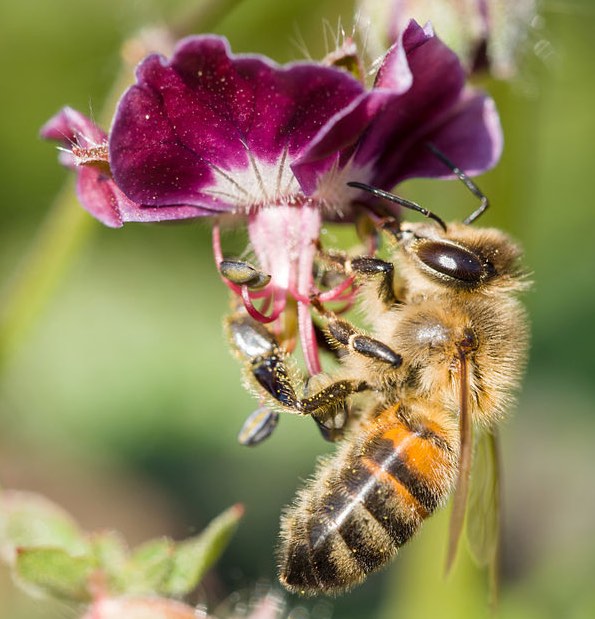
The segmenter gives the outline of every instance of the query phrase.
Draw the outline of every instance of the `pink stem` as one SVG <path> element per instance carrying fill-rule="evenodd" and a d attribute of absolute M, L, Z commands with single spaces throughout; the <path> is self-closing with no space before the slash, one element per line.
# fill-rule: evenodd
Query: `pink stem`
<path fill-rule="evenodd" d="M 268 311 L 271 305 L 274 296 L 273 294 L 269 294 L 269 295 L 265 297 L 260 307 L 260 312 L 264 313 Z M 253 294 L 250 294 L 251 298 L 255 298 Z"/>
<path fill-rule="evenodd" d="M 297 307 L 298 315 L 298 323 L 301 343 L 304 354 L 307 369 L 310 375 L 314 375 L 320 373 L 322 369 L 320 363 L 318 351 L 318 347 L 310 310 L 308 305 L 298 301 Z"/>
<path fill-rule="evenodd" d="M 358 289 L 357 287 L 349 290 L 332 300 L 334 301 L 354 303 Z"/>
<path fill-rule="evenodd" d="M 292 286 L 289 290 L 290 293 L 294 298 L 299 303 L 306 305 L 310 305 L 311 303 L 311 298 L 312 297 L 301 294 L 296 288 Z"/>

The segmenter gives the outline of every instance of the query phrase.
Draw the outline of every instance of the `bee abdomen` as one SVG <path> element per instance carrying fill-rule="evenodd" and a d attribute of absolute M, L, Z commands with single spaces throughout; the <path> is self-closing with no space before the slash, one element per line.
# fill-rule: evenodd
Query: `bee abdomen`
<path fill-rule="evenodd" d="M 367 574 L 384 566 L 396 553 L 398 548 L 414 535 L 424 519 L 446 500 L 454 477 L 456 462 L 449 444 L 439 431 L 428 423 L 413 427 L 392 414 L 390 425 L 380 424 L 362 442 L 336 457 L 316 481 L 300 495 L 297 505 L 285 515 L 282 521 L 284 544 L 282 548 L 281 581 L 291 590 L 305 594 L 337 594 L 364 580 Z"/>

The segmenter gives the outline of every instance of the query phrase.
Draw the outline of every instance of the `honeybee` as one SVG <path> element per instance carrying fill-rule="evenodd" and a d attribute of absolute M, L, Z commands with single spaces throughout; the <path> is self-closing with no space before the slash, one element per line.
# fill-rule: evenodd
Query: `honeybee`
<path fill-rule="evenodd" d="M 245 378 L 268 410 L 311 415 L 328 435 L 344 428 L 345 436 L 334 455 L 322 459 L 313 478 L 298 492 L 295 502 L 282 513 L 279 555 L 280 582 L 289 590 L 304 595 L 337 595 L 362 582 L 371 573 L 386 565 L 423 522 L 454 493 L 447 564 L 453 561 L 466 510 L 475 428 L 492 455 L 487 458 L 494 475 L 495 430 L 509 409 L 525 363 L 528 345 L 526 312 L 517 297 L 529 284 L 520 263 L 521 249 L 500 229 L 475 228 L 471 225 L 487 207 L 487 200 L 469 178 L 438 153 L 473 193 L 482 198 L 482 205 L 461 223 L 444 223 L 438 216 L 396 196 L 355 182 L 351 185 L 422 212 L 430 218 L 425 222 L 388 225 L 393 250 L 389 262 L 373 256 L 342 260 L 342 270 L 360 280 L 359 298 L 369 333 L 319 307 L 329 342 L 342 352 L 338 368 L 329 375 L 317 375 L 305 391 L 293 362 L 267 329 L 245 314 L 235 314 L 226 323 L 232 345 L 245 365 Z M 495 525 L 481 524 L 471 529 L 478 551 L 494 554 Z M 496 501 L 496 479 L 483 489 L 489 500 Z"/>

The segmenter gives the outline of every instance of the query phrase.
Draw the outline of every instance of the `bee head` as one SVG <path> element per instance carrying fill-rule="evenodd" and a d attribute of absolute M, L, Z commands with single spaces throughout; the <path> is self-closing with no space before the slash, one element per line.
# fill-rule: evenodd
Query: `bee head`
<path fill-rule="evenodd" d="M 443 288 L 465 290 L 518 289 L 524 287 L 523 280 L 524 274 L 519 265 L 521 253 L 518 247 L 509 237 L 499 230 L 488 228 L 475 228 L 463 223 L 449 223 L 445 231 L 436 224 L 424 223 L 403 224 L 395 236 L 401 253 L 410 267 L 433 283 Z"/>

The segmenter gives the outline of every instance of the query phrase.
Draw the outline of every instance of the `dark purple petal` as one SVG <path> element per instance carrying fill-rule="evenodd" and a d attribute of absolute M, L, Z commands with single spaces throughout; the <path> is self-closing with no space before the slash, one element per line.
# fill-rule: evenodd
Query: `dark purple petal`
<path fill-rule="evenodd" d="M 413 82 L 413 75 L 409 64 L 408 53 L 434 35 L 430 27 L 420 28 L 416 22 L 412 21 L 408 28 L 404 31 L 407 35 L 406 41 L 402 38 L 392 45 L 385 55 L 374 81 L 374 88 L 386 88 L 392 90 L 396 95 L 401 94 L 410 89 Z"/>
<path fill-rule="evenodd" d="M 94 166 L 80 167 L 77 183 L 77 194 L 80 201 L 86 210 L 105 225 L 112 227 L 120 227 L 126 222 L 158 222 L 191 218 L 211 215 L 212 212 L 192 206 L 166 207 L 159 208 L 142 206 L 128 199 L 118 188 L 110 176 Z"/>
<path fill-rule="evenodd" d="M 370 125 L 389 103 L 398 99 L 412 87 L 413 77 L 406 53 L 417 47 L 433 36 L 430 28 L 422 29 L 413 21 L 411 26 L 407 31 L 407 46 L 399 42 L 392 46 L 386 55 L 376 77 L 374 88 L 363 95 L 356 101 L 332 118 L 292 166 L 295 175 L 306 194 L 310 195 L 314 192 L 321 176 L 334 166 L 344 167 L 354 152 L 353 145 L 360 140 Z"/>
<path fill-rule="evenodd" d="M 393 160 L 393 153 L 405 150 L 413 143 L 423 141 L 427 133 L 458 101 L 465 83 L 465 73 L 456 55 L 437 38 L 429 28 L 422 28 L 412 20 L 400 39 L 389 52 L 385 61 L 391 64 L 393 55 L 398 55 L 398 47 L 402 46 L 406 54 L 410 70 L 413 77 L 411 86 L 406 92 L 394 97 L 377 117 L 360 144 L 355 159 L 355 164 L 363 167 L 373 162 L 380 181 L 375 179 L 376 184 L 391 187 L 400 177 L 400 166 L 388 167 L 387 162 Z M 389 78 L 391 73 L 382 65 L 376 87 L 393 82 Z"/>
<path fill-rule="evenodd" d="M 274 164 L 284 157 L 290 161 L 303 149 L 331 117 L 363 92 L 362 85 L 343 71 L 308 63 L 279 67 L 261 56 L 233 56 L 225 40 L 214 35 L 188 38 L 180 44 L 170 63 L 157 56 L 150 56 L 139 66 L 136 83 L 120 101 L 110 136 L 110 160 L 115 180 L 131 199 L 149 205 L 159 206 L 177 204 L 195 205 L 218 211 L 231 210 L 237 203 L 209 192 L 221 179 L 229 180 L 233 173 L 256 165 L 254 161 Z"/>
<path fill-rule="evenodd" d="M 315 192 L 323 175 L 333 168 L 350 167 L 350 180 L 360 180 L 389 190 L 398 182 L 414 176 L 452 177 L 451 173 L 426 147 L 426 142 L 432 142 L 469 174 L 476 174 L 494 165 L 501 153 L 502 137 L 498 117 L 492 102 L 483 95 L 464 91 L 465 73 L 456 55 L 435 37 L 430 26 L 422 27 L 412 20 L 400 39 L 387 53 L 375 81 L 375 87 L 332 118 L 291 166 L 304 192 L 309 195 Z"/>
<path fill-rule="evenodd" d="M 382 167 L 378 170 L 375 182 L 384 186 L 389 186 L 409 178 L 426 177 L 451 178 L 453 173 L 427 148 L 426 143 L 430 142 L 470 176 L 477 175 L 494 166 L 500 158 L 503 146 L 503 138 L 498 113 L 492 99 L 480 93 L 469 91 L 463 95 L 457 105 L 453 106 L 435 126 L 429 127 L 422 139 L 412 143 L 410 147 L 394 151 L 382 160 Z M 398 174 L 393 173 L 396 168 Z"/>

